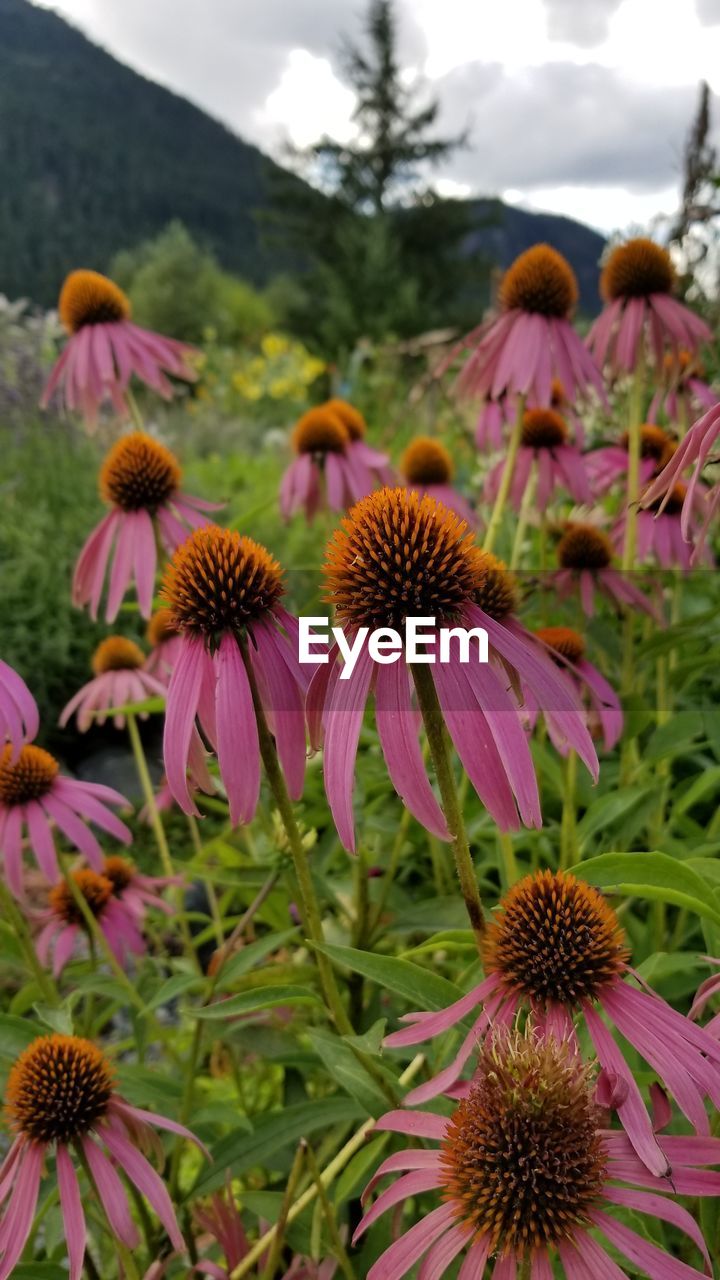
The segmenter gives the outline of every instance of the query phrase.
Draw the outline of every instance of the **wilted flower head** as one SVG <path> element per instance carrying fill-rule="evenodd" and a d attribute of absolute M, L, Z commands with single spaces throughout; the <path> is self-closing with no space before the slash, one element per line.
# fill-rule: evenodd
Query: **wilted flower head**
<path fill-rule="evenodd" d="M 601 367 L 607 363 L 614 372 L 632 371 L 646 346 L 661 370 L 668 347 L 675 353 L 683 348 L 695 354 L 702 343 L 712 339 L 711 331 L 699 317 L 672 296 L 676 281 L 675 270 L 668 250 L 645 237 L 637 237 L 617 246 L 611 250 L 601 276 L 600 290 L 606 306 L 590 331 L 588 345 Z"/>
<path fill-rule="evenodd" d="M 174 389 L 166 374 L 190 382 L 197 376 L 190 361 L 194 350 L 185 344 L 141 328 L 132 322 L 130 300 L 114 282 L 100 273 L 89 270 L 76 270 L 69 274 L 62 287 L 59 300 L 60 317 L 69 336 L 64 350 L 54 367 L 42 397 L 41 405 L 46 406 L 56 391 L 60 391 L 66 408 L 71 411 L 79 409 L 88 424 L 95 425 L 101 404 L 109 400 L 117 415 L 128 416 L 127 392 L 133 374 L 167 400 L 171 398 Z"/>
<path fill-rule="evenodd" d="M 111 509 L 93 531 L 84 546 L 77 563 L 73 580 L 73 603 L 81 607 L 89 605 L 91 616 L 96 619 L 106 577 L 110 573 L 105 619 L 111 623 L 117 615 L 126 591 L 134 580 L 141 614 L 150 617 L 157 564 L 157 541 L 171 554 L 186 537 L 189 530 L 207 523 L 207 514 L 218 506 L 187 495 L 180 491 L 181 473 L 178 461 L 169 449 L 142 431 L 121 436 L 107 454 L 100 473 L 100 494 Z"/>
<path fill-rule="evenodd" d="M 62 777 L 57 760 L 48 752 L 36 746 L 24 746 L 15 761 L 9 744 L 0 753 L 0 851 L 3 856 L 5 878 L 17 898 L 23 897 L 22 852 L 25 834 L 41 869 L 48 880 L 53 882 L 60 878 L 52 830 L 55 824 L 70 844 L 81 852 L 96 871 L 102 869 L 102 850 L 88 823 L 92 823 L 125 845 L 132 841 L 131 831 L 107 806 L 129 807 L 126 798 L 108 786 Z"/>
<path fill-rule="evenodd" d="M 297 654 L 297 621 L 280 604 L 284 591 L 281 566 L 261 544 L 236 532 L 211 525 L 192 534 L 169 562 L 161 591 L 181 638 L 181 646 L 168 689 L 164 739 L 165 770 L 173 797 L 186 812 L 197 812 L 188 790 L 187 767 L 200 746 L 195 717 L 216 752 L 233 822 L 249 822 L 255 812 L 260 786 L 260 749 L 249 671 L 276 741 L 280 760 L 293 798 L 301 795 L 305 763 L 305 725 L 302 694 L 307 683 Z"/>
<path fill-rule="evenodd" d="M 61 1209 L 70 1264 L 69 1280 L 80 1280 L 84 1263 L 86 1236 L 85 1213 L 72 1153 L 79 1153 L 89 1169 L 96 1194 L 113 1236 L 131 1250 L 139 1246 L 139 1237 L 131 1215 L 122 1177 L 146 1199 L 165 1229 L 175 1250 L 184 1250 L 184 1243 L 165 1184 L 140 1150 L 154 1138 L 152 1128 L 166 1129 L 201 1145 L 185 1127 L 130 1105 L 116 1092 L 113 1068 L 103 1053 L 90 1040 L 55 1034 L 36 1038 L 14 1063 L 7 1084 L 6 1114 L 16 1136 L 0 1170 L 0 1202 L 6 1202 L 0 1226 L 0 1280 L 8 1280 L 23 1251 L 33 1223 L 44 1165 L 48 1154 L 54 1154 Z"/>
<path fill-rule="evenodd" d="M 526 734 L 511 683 L 526 680 L 556 727 L 558 736 L 575 747 L 593 774 L 598 765 L 577 698 L 549 658 L 515 619 L 516 589 L 514 578 L 496 558 L 477 547 L 465 523 L 432 497 L 403 489 L 382 489 L 356 505 L 328 544 L 324 569 L 328 595 L 347 637 L 352 641 L 361 629 L 393 628 L 402 638 L 408 617 L 435 618 L 434 650 L 447 642 L 449 659 L 428 667 L 452 741 L 481 800 L 503 829 L 541 824 L 538 791 Z M 441 839 L 450 838 L 446 822 L 428 780 L 418 738 L 418 723 L 412 701 L 411 671 L 402 652 L 394 662 L 376 666 L 365 647 L 348 679 L 341 679 L 336 646 L 327 665 L 318 668 L 308 691 L 308 717 L 315 746 L 325 731 L 324 772 L 328 801 L 345 848 L 354 849 L 352 801 L 356 752 L 365 705 L 372 689 L 381 746 L 393 786 L 416 818 Z M 466 663 L 462 661 L 453 626 L 487 631 L 490 662 L 480 663 L 475 642 Z"/>
<path fill-rule="evenodd" d="M 531 1010 L 539 1030 L 575 1042 L 575 1019 L 581 1017 L 590 1035 L 603 1072 L 601 1079 L 608 1102 L 614 1107 L 635 1151 L 650 1171 L 661 1177 L 668 1172 L 668 1163 L 660 1147 L 631 1068 L 601 1018 L 599 1008 L 654 1071 L 700 1135 L 710 1132 L 703 1098 L 720 1101 L 720 1044 L 653 993 L 631 986 L 627 943 L 615 911 L 597 890 L 569 873 L 544 871 L 524 877 L 509 890 L 486 931 L 483 947 L 484 981 L 443 1012 L 408 1015 L 412 1025 L 388 1037 L 386 1044 L 397 1047 L 420 1043 L 448 1030 L 473 1012 L 476 1019 L 455 1060 L 429 1082 L 413 1090 L 406 1101 L 418 1104 L 456 1085 L 477 1044 L 494 1024 L 511 1026 L 519 1010 Z"/>
<path fill-rule="evenodd" d="M 145 656 L 135 641 L 120 635 L 106 637 L 97 647 L 92 657 L 92 668 L 96 676 L 78 691 L 66 705 L 60 717 L 60 724 L 63 728 L 75 713 L 78 732 L 86 732 L 94 722 L 102 725 L 112 712 L 115 728 L 122 729 L 127 719 L 123 712 L 113 710 L 134 703 L 140 703 L 155 695 L 165 695 L 165 686 L 145 669 Z M 147 718 L 147 712 L 139 712 L 141 718 Z"/>

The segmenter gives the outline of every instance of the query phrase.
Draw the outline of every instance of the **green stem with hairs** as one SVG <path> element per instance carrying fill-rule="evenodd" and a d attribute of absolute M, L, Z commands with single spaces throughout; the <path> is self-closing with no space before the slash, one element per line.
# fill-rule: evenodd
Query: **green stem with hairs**
<path fill-rule="evenodd" d="M 33 940 L 26 922 L 7 887 L 4 880 L 0 876 L 0 900 L 6 920 L 12 925 L 13 931 L 20 944 L 29 969 L 38 986 L 43 998 L 50 1007 L 57 1008 L 60 1004 L 60 998 L 54 981 L 50 975 L 46 973 L 37 956 Z"/>
<path fill-rule="evenodd" d="M 507 891 L 520 878 L 512 838 L 508 832 L 498 831 L 498 844 L 500 856 L 500 866 L 503 888 Z"/>
<path fill-rule="evenodd" d="M 513 570 L 517 568 L 521 558 L 524 540 L 528 525 L 531 511 L 535 500 L 538 478 L 538 464 L 534 459 L 523 495 L 513 545 L 509 567 Z"/>
<path fill-rule="evenodd" d="M 141 432 L 145 432 L 145 425 L 134 393 L 129 384 L 125 393 L 132 423 L 136 430 Z"/>
<path fill-rule="evenodd" d="M 517 411 L 509 442 L 504 465 L 495 502 L 484 540 L 483 549 L 489 552 L 493 550 L 510 490 L 514 468 L 521 442 L 523 422 L 525 407 L 525 396 L 519 395 L 517 401 Z"/>
<path fill-rule="evenodd" d="M 462 895 L 479 949 L 484 935 L 485 919 L 475 871 L 461 809 L 445 732 L 444 719 L 430 669 L 422 664 L 416 664 L 411 668 L 432 759 L 440 791 L 445 817 L 452 839 L 452 847 Z"/>

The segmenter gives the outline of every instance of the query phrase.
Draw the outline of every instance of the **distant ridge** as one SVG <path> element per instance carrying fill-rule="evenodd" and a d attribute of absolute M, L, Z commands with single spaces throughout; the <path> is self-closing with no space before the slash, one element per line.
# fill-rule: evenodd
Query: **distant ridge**
<path fill-rule="evenodd" d="M 0 1 L 0 294 L 28 297 L 47 306 L 55 302 L 64 273 L 79 264 L 104 269 L 114 253 L 157 233 L 173 219 L 180 219 L 197 239 L 211 247 L 225 267 L 258 284 L 298 263 L 263 244 L 258 216 L 269 209 L 271 183 L 280 171 L 274 162 L 191 103 L 123 65 L 54 13 L 22 0 Z M 548 240 L 569 258 L 578 276 L 583 310 L 597 309 L 597 262 L 604 244 L 601 236 L 571 219 L 526 211 L 486 199 L 473 201 L 480 225 L 466 246 L 505 267 L 520 250 L 539 240 Z"/>

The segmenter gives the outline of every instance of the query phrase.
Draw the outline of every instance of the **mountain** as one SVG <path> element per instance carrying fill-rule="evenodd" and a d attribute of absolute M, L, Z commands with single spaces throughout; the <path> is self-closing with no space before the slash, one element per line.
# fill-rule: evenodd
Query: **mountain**
<path fill-rule="evenodd" d="M 155 235 L 174 218 L 183 222 L 194 237 L 211 246 L 223 266 L 257 284 L 300 264 L 262 241 L 261 216 L 269 208 L 271 188 L 283 171 L 266 156 L 189 102 L 124 66 L 51 11 L 35 7 L 27 0 L 0 0 L 0 292 L 12 297 L 27 296 L 44 305 L 54 304 L 63 275 L 77 265 L 105 268 L 115 252 Z M 543 238 L 566 254 L 579 276 L 584 310 L 597 309 L 597 261 L 603 245 L 600 235 L 567 218 L 525 212 L 492 200 L 474 201 L 479 227 L 469 238 L 467 251 L 478 252 L 505 267 L 520 250 Z"/>

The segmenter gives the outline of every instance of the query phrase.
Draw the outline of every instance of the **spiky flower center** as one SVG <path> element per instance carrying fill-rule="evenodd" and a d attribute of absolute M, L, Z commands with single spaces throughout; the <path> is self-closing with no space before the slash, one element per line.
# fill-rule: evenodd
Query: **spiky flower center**
<path fill-rule="evenodd" d="M 324 568 L 329 600 L 335 607 L 338 620 L 352 629 L 362 626 L 402 628 L 408 615 L 434 617 L 439 624 L 457 621 L 467 603 L 485 601 L 491 608 L 495 599 L 505 600 L 513 592 L 512 579 L 497 560 L 479 550 L 465 522 L 433 498 L 400 488 L 384 488 L 362 499 L 351 510 L 328 544 Z M 504 594 L 501 584 L 507 582 Z"/>
<path fill-rule="evenodd" d="M 122 856 L 114 855 L 106 858 L 103 869 L 103 877 L 110 882 L 114 896 L 119 897 L 131 884 L 135 875 L 135 870 L 133 864 Z"/>
<path fill-rule="evenodd" d="M 146 634 L 147 641 L 153 649 L 176 637 L 178 633 L 173 621 L 173 616 L 170 608 L 160 608 L 152 614 L 147 627 Z"/>
<path fill-rule="evenodd" d="M 340 417 L 326 405 L 308 410 L 296 423 L 293 434 L 293 447 L 298 454 L 343 453 L 350 438 L 346 427 Z"/>
<path fill-rule="evenodd" d="M 113 886 L 108 878 L 89 869 L 84 869 L 71 873 L 72 882 L 80 893 L 95 918 L 100 916 L 113 895 Z M 53 913 L 66 924 L 86 927 L 85 918 L 76 900 L 68 880 L 61 880 L 49 892 L 49 904 Z"/>
<path fill-rule="evenodd" d="M 418 437 L 409 444 L 401 459 L 401 470 L 408 483 L 424 486 L 435 484 L 447 484 L 452 479 L 453 471 L 452 460 L 448 451 L 440 442 L 428 437 Z"/>
<path fill-rule="evenodd" d="M 227 630 L 238 631 L 247 623 L 262 617 L 271 611 L 283 594 L 282 571 L 279 564 L 261 544 L 237 532 L 215 526 L 206 526 L 194 531 L 176 551 L 165 572 L 161 595 L 169 607 L 173 624 L 177 630 L 199 633 L 210 639 Z"/>
<path fill-rule="evenodd" d="M 114 1084 L 111 1066 L 103 1054 L 89 1041 L 73 1036 L 55 1034 L 35 1039 L 13 1065 L 8 1081 L 6 1109 L 9 1120 L 14 1129 L 29 1139 L 43 1143 L 56 1142 L 66 1144 L 85 1135 L 105 1117 L 114 1092 Z"/>
<path fill-rule="evenodd" d="M 546 871 L 524 877 L 504 896 L 498 912 L 487 929 L 483 949 L 483 956 L 486 972 L 500 974 L 505 985 L 521 996 L 541 1006 L 555 1002 L 577 1009 L 584 1001 L 595 999 L 604 987 L 614 982 L 622 972 L 628 956 L 623 932 L 613 910 L 597 890 L 569 874 Z"/>
<path fill-rule="evenodd" d="M 43 749 L 32 745 L 23 746 L 17 759 L 12 763 L 12 748 L 8 743 L 0 752 L 0 803 L 8 806 L 21 805 L 41 798 L 50 791 L 59 770 L 59 765 L 53 756 Z"/>
<path fill-rule="evenodd" d="M 66 277 L 61 290 L 58 307 L 61 320 L 66 330 L 71 334 L 78 332 L 84 325 L 92 324 L 115 323 L 129 318 L 131 313 L 130 301 L 123 291 L 110 279 L 96 271 L 81 269 L 72 272 Z"/>
<path fill-rule="evenodd" d="M 668 433 L 662 428 L 654 424 L 646 423 L 640 427 L 640 449 L 642 458 L 659 462 L 664 457 L 669 446 L 673 446 L 674 442 Z M 621 445 L 624 449 L 629 450 L 629 434 L 625 431 L 621 437 Z"/>
<path fill-rule="evenodd" d="M 105 501 L 129 512 L 145 509 L 152 513 L 169 500 L 179 487 L 181 478 L 180 466 L 170 450 L 143 432 L 133 432 L 119 439 L 106 456 L 100 474 L 100 493 Z"/>
<path fill-rule="evenodd" d="M 331 398 L 326 402 L 324 407 L 334 413 L 340 420 L 346 429 L 351 441 L 363 440 L 367 432 L 367 424 L 362 414 L 350 403 L 340 398 Z"/>
<path fill-rule="evenodd" d="M 558 543 L 557 552 L 559 563 L 563 568 L 577 570 L 600 570 L 608 567 L 612 561 L 612 544 L 605 533 L 591 524 L 581 523 L 570 523 Z"/>
<path fill-rule="evenodd" d="M 534 449 L 552 449 L 565 444 L 568 434 L 566 425 L 560 414 L 553 410 L 541 408 L 526 411 L 523 418 L 522 431 L 522 442 L 523 446 Z"/>
<path fill-rule="evenodd" d="M 524 1258 L 532 1251 L 571 1239 L 575 1230 L 590 1225 L 590 1213 L 599 1199 L 606 1174 L 606 1160 L 600 1131 L 602 1116 L 593 1100 L 591 1072 L 568 1043 L 515 1032 L 495 1037 L 483 1049 L 469 1095 L 462 1100 L 450 1120 L 440 1154 L 450 1203 L 456 1208 L 458 1220 L 476 1235 L 490 1236 L 492 1253 Z"/>
<path fill-rule="evenodd" d="M 111 671 L 137 669 L 142 667 L 145 659 L 142 651 L 136 643 L 127 637 L 116 635 L 105 638 L 97 647 L 92 657 L 92 669 L 96 675 Z"/>
<path fill-rule="evenodd" d="M 611 252 L 601 274 L 600 289 L 602 297 L 608 301 L 618 298 L 644 298 L 656 293 L 667 294 L 672 291 L 675 281 L 675 271 L 668 251 L 648 238 L 638 237 L 617 246 Z"/>
<path fill-rule="evenodd" d="M 547 244 L 538 244 L 519 255 L 504 275 L 500 288 L 500 303 L 505 310 L 517 309 L 554 318 L 567 318 L 578 301 L 578 288 L 575 274 L 565 258 Z"/>
<path fill-rule="evenodd" d="M 574 664 L 583 658 L 585 651 L 585 641 L 583 635 L 571 628 L 563 626 L 552 626 L 538 629 L 535 634 L 553 651 Z"/>

